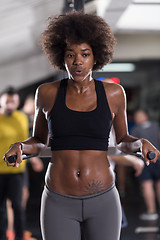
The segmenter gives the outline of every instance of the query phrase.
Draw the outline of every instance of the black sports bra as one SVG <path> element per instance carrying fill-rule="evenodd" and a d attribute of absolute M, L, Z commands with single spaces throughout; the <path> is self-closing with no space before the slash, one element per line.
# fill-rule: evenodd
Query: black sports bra
<path fill-rule="evenodd" d="M 95 86 L 97 97 L 97 106 L 94 110 L 86 112 L 72 110 L 67 107 L 65 103 L 66 96 L 66 92 L 68 79 L 63 79 L 61 81 L 56 100 L 52 109 L 48 117 L 48 123 L 50 142 L 51 150 L 100 150 L 104 151 L 108 150 L 108 143 L 110 130 L 112 123 L 112 117 L 111 113 L 104 88 L 103 83 L 95 79 Z"/>

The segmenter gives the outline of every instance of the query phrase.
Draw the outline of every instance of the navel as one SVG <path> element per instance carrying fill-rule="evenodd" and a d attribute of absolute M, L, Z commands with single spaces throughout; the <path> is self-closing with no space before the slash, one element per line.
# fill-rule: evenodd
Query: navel
<path fill-rule="evenodd" d="M 77 176 L 80 177 L 80 170 L 78 168 L 77 172 Z"/>

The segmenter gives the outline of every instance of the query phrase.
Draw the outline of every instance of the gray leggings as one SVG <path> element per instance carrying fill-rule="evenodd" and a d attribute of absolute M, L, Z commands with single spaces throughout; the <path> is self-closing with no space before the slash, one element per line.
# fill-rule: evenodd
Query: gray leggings
<path fill-rule="evenodd" d="M 119 196 L 118 191 L 114 185 L 105 191 L 100 193 L 88 196 L 73 196 L 63 195 L 55 192 L 45 187 L 42 195 L 41 208 L 41 227 L 43 240 L 81 240 L 81 231 L 83 228 L 84 240 L 119 240 L 120 236 L 121 224 L 122 218 L 122 214 Z"/>

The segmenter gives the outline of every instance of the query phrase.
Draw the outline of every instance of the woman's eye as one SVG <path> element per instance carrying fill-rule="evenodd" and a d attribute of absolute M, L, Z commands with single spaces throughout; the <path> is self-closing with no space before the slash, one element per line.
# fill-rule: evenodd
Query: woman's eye
<path fill-rule="evenodd" d="M 73 56 L 73 54 L 67 54 L 68 59 L 69 58 L 72 58 Z"/>
<path fill-rule="evenodd" d="M 87 57 L 91 54 L 83 54 L 83 57 Z"/>

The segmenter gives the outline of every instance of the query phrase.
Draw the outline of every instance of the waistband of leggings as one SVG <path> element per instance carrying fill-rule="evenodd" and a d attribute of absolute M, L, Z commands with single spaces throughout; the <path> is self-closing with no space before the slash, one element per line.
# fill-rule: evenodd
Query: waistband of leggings
<path fill-rule="evenodd" d="M 57 195 L 58 196 L 59 196 L 72 199 L 77 199 L 81 200 L 85 199 L 94 198 L 102 195 L 110 191 L 115 187 L 115 183 L 113 183 L 110 187 L 103 191 L 95 194 L 90 195 L 78 196 L 67 195 L 56 192 L 53 190 L 47 187 L 49 186 L 45 185 L 44 188 L 48 193 Z"/>

